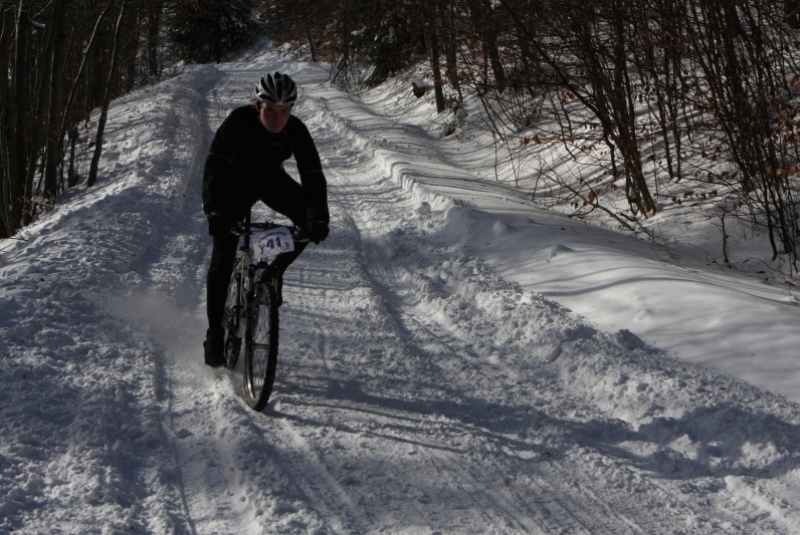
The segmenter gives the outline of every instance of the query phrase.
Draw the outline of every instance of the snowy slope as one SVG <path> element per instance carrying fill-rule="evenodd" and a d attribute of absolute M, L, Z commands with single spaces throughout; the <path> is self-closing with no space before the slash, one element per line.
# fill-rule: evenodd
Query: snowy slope
<path fill-rule="evenodd" d="M 326 85 L 328 70 L 265 52 L 247 61 L 189 69 L 178 77 L 114 102 L 99 186 L 66 194 L 55 211 L 25 232 L 25 239 L 0 243 L 0 533 L 290 534 L 375 533 L 614 533 L 800 533 L 800 420 L 798 367 L 791 358 L 798 345 L 796 301 L 783 290 L 709 270 L 686 254 L 679 265 L 645 244 L 541 212 L 482 173 L 467 140 L 459 147 L 388 111 L 389 95 L 377 91 L 359 100 Z M 288 273 L 281 316 L 281 355 L 275 393 L 266 414 L 254 413 L 242 401 L 240 375 L 203 366 L 204 279 L 210 248 L 199 200 L 201 167 L 213 132 L 232 108 L 244 102 L 259 74 L 275 69 L 291 73 L 304 87 L 297 113 L 314 132 L 329 176 L 333 232 L 324 244 L 309 248 Z"/>

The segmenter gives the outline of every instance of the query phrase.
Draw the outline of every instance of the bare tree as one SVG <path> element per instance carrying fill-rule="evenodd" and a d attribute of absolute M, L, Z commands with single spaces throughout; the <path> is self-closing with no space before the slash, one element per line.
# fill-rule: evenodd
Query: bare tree
<path fill-rule="evenodd" d="M 636 9 L 635 3 L 618 0 L 607 2 L 583 0 L 543 3 L 535 18 L 530 17 L 524 3 L 513 3 L 509 0 L 500 0 L 518 30 L 528 37 L 529 48 L 525 52 L 534 55 L 525 62 L 547 64 L 549 73 L 547 84 L 567 92 L 575 98 L 596 117 L 601 127 L 602 139 L 613 151 L 618 151 L 622 160 L 622 172 L 617 171 L 615 160 L 612 156 L 613 175 L 624 175 L 626 196 L 633 212 L 646 217 L 656 212 L 656 205 L 644 176 L 638 131 L 639 124 L 635 109 L 637 86 L 632 71 L 633 39 L 638 29 L 632 26 L 631 10 Z"/>
<path fill-rule="evenodd" d="M 23 177 L 27 175 L 24 136 L 24 111 L 22 103 L 26 97 L 25 90 L 28 75 L 27 66 L 28 38 L 30 30 L 30 21 L 28 13 L 21 2 L 17 5 L 4 1 L 0 6 L 2 10 L 2 28 L 0 32 L 0 57 L 4 69 L 11 75 L 0 79 L 0 146 L 0 171 L 2 171 L 2 187 L 0 191 L 0 238 L 12 236 L 22 224 L 24 201 L 23 197 L 24 183 Z"/>
<path fill-rule="evenodd" d="M 74 150 L 78 135 L 77 127 L 69 124 L 74 101 L 78 91 L 78 87 L 89 55 L 97 41 L 98 31 L 110 6 L 105 6 L 100 13 L 95 23 L 94 28 L 82 53 L 82 57 L 72 84 L 64 107 L 58 139 L 63 140 L 69 127 L 71 151 L 69 162 L 70 173 L 69 174 L 69 187 L 75 186 L 77 182 L 74 170 Z"/>
<path fill-rule="evenodd" d="M 228 0 L 220 2 L 205 2 L 198 0 L 172 0 L 165 6 L 168 15 L 167 30 L 170 41 L 171 52 L 181 60 L 193 63 L 221 62 L 224 55 L 236 50 L 252 38 L 255 30 L 252 17 L 254 6 L 252 0 Z"/>
<path fill-rule="evenodd" d="M 790 97 L 797 89 L 791 86 L 790 79 L 796 76 L 798 66 L 792 63 L 792 38 L 783 31 L 783 14 L 780 6 L 773 2 L 755 3 L 734 1 L 692 5 L 692 43 L 698 67 L 707 85 L 707 91 L 697 96 L 698 106 L 716 118 L 725 140 L 724 150 L 736 165 L 740 183 L 741 205 L 749 208 L 751 218 L 767 228 L 774 255 L 788 252 L 797 263 L 798 217 L 797 184 L 799 133 L 796 125 L 800 114 L 797 102 Z"/>
<path fill-rule="evenodd" d="M 785 0 L 784 2 L 785 18 L 786 22 L 791 28 L 796 29 L 800 29 L 800 0 Z"/>
<path fill-rule="evenodd" d="M 61 146 L 62 140 L 60 133 L 60 109 L 62 105 L 63 67 L 63 53 L 65 46 L 65 17 L 63 16 L 64 0 L 53 0 L 53 16 L 50 23 L 47 49 L 45 52 L 48 64 L 47 69 L 47 78 L 48 88 L 47 93 L 48 103 L 44 129 L 46 138 L 44 152 L 44 190 L 49 196 L 54 197 L 57 191 L 57 168 L 60 162 L 63 150 Z"/>
<path fill-rule="evenodd" d="M 116 22 L 112 44 L 111 57 L 111 62 L 108 72 L 108 78 L 105 85 L 106 90 L 98 123 L 94 154 L 92 159 L 87 183 L 87 187 L 93 186 L 97 179 L 99 160 L 102 153 L 104 131 L 111 99 L 111 89 L 116 72 L 117 66 L 118 50 L 120 46 L 120 37 L 122 25 L 125 14 L 126 0 L 122 0 Z"/>
<path fill-rule="evenodd" d="M 156 78 L 160 75 L 161 71 L 158 51 L 163 10 L 164 4 L 164 0 L 150 0 L 146 6 L 146 53 L 149 77 Z"/>
<path fill-rule="evenodd" d="M 74 150 L 78 140 L 79 124 L 88 120 L 92 110 L 133 87 L 138 82 L 140 58 L 159 64 L 159 24 L 150 24 L 156 29 L 148 34 L 138 28 L 151 20 L 142 14 L 152 12 L 157 19 L 164 0 L 128 0 L 128 14 L 117 32 L 114 20 L 108 21 L 103 16 L 114 3 L 101 0 L 79 0 L 73 3 L 62 0 L 0 0 L 0 67 L 7 76 L 0 77 L 0 238 L 11 236 L 40 212 L 49 208 L 63 188 L 77 184 L 77 173 L 74 167 Z M 65 185 L 63 175 L 67 135 L 70 144 L 69 180 Z M 111 69 L 112 57 L 125 57 L 126 70 Z M 149 54 L 140 54 L 138 49 L 147 47 Z M 108 52 L 118 43 L 115 55 Z M 139 35 L 148 35 L 149 39 L 139 39 Z M 119 75 L 110 77 L 110 71 Z"/>

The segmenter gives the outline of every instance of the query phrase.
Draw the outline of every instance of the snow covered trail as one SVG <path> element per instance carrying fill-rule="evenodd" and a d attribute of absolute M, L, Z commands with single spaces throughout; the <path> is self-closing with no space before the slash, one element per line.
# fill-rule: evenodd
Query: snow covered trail
<path fill-rule="evenodd" d="M 0 243 L 0 533 L 292 534 L 406 533 L 411 534 L 511 533 L 788 534 L 800 532 L 800 408 L 733 378 L 669 357 L 625 331 L 604 333 L 564 308 L 503 277 L 485 258 L 472 230 L 488 220 L 473 208 L 425 188 L 433 181 L 466 178 L 469 172 L 422 130 L 382 115 L 381 108 L 328 87 L 327 70 L 266 52 L 245 62 L 193 68 L 174 79 L 116 101 L 101 185 L 89 192 L 71 193 L 53 214 L 28 231 L 29 242 Z M 313 129 L 330 183 L 333 234 L 321 246 L 310 246 L 287 274 L 281 318 L 281 348 L 275 391 L 265 415 L 251 411 L 243 401 L 240 374 L 204 367 L 200 348 L 205 326 L 204 281 L 210 246 L 200 205 L 201 169 L 212 133 L 232 108 L 244 102 L 261 73 L 276 69 L 290 71 L 304 90 L 296 112 Z M 489 217 L 497 241 L 514 229 Z"/>
<path fill-rule="evenodd" d="M 465 432 L 454 449 L 447 441 L 436 449 L 453 452 L 446 464 L 455 470 L 451 478 L 475 482 L 487 496 L 505 496 L 504 503 L 483 499 L 496 511 L 510 510 L 505 519 L 493 518 L 481 531 L 504 525 L 498 531 L 594 533 L 649 532 L 738 532 L 761 500 L 780 509 L 783 499 L 732 484 L 729 495 L 721 486 L 718 498 L 733 505 L 705 510 L 680 480 L 666 485 L 674 471 L 707 475 L 706 468 L 694 464 L 707 446 L 691 438 L 707 425 L 718 429 L 719 420 L 738 415 L 754 423 L 760 421 L 759 408 L 769 414 L 777 406 L 790 415 L 796 407 L 762 394 L 743 384 L 685 364 L 643 347 L 640 341 L 625 331 L 612 336 L 599 333 L 555 304 L 538 298 L 499 278 L 474 252 L 467 234 L 470 211 L 418 188 L 397 163 L 420 158 L 423 166 L 438 166 L 439 173 L 464 173 L 441 159 L 431 165 L 423 158 L 435 159 L 435 141 L 419 131 L 414 139 L 405 128 L 340 95 L 327 94 L 312 122 L 327 126 L 315 134 L 322 140 L 332 125 L 360 125 L 355 129 L 334 128 L 331 175 L 345 224 L 357 230 L 356 252 L 372 292 L 376 292 L 387 315 L 409 353 L 402 362 L 419 364 L 402 377 L 414 377 L 418 409 L 423 415 L 434 409 L 447 424 Z M 784 427 L 762 434 L 763 429 L 725 444 L 728 463 L 752 468 L 765 461 L 745 446 L 770 447 L 776 441 L 786 446 Z M 711 481 L 730 474 L 755 475 L 759 469 L 727 472 L 711 470 Z M 642 455 L 643 471 L 619 461 L 629 455 Z M 687 454 L 686 465 L 661 464 L 658 460 Z M 781 519 L 764 522 L 764 533 L 785 528 Z M 477 467 L 471 467 L 471 455 L 487 450 L 486 438 L 492 455 L 478 456 Z M 381 156 L 387 141 L 394 149 L 388 159 Z M 788 497 L 796 493 L 797 481 L 790 478 Z M 506 449 L 527 452 L 508 459 Z M 389 391 L 391 384 L 381 385 L 383 377 L 378 380 L 378 391 Z M 523 483 L 513 491 L 508 475 Z M 718 390 L 709 394 L 707 383 L 717 384 Z M 469 518 L 466 525 L 481 525 L 479 520 Z M 337 99 L 345 113 L 335 114 Z M 438 470 L 436 481 L 449 480 Z M 396 366 L 394 358 L 379 367 Z M 430 384 L 432 400 L 424 399 Z M 762 467 L 772 469 L 774 458 Z M 537 494 L 532 509 L 530 493 Z M 397 147 L 410 149 L 406 156 Z M 462 507 L 475 510 L 467 501 Z"/>

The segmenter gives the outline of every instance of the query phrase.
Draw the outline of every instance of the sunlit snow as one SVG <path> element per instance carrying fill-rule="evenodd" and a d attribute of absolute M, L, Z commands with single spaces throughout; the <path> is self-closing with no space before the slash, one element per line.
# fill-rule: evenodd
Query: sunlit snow
<path fill-rule="evenodd" d="M 480 134 L 441 139 L 430 101 L 409 98 L 411 88 L 392 84 L 355 96 L 328 84 L 329 69 L 266 50 L 235 63 L 190 67 L 178 76 L 113 102 L 97 186 L 79 187 L 60 197 L 56 209 L 13 240 L 0 241 L 0 533 L 306 534 L 361 533 L 800 534 L 800 304 L 791 288 L 720 268 L 696 247 L 665 247 L 546 212 L 494 176 L 494 152 L 484 150 Z M 273 69 L 291 74 L 303 88 L 296 111 L 315 135 L 329 182 L 333 234 L 321 246 L 311 246 L 287 273 L 281 317 L 280 361 L 273 398 L 264 414 L 251 411 L 242 399 L 241 375 L 203 366 L 201 342 L 206 327 L 204 285 L 210 246 L 200 202 L 201 170 L 213 132 L 231 109 L 246 102 L 254 79 Z"/>

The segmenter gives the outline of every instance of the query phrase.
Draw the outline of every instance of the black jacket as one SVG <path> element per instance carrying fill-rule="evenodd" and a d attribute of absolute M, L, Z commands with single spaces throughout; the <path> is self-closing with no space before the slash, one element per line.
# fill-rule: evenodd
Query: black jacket
<path fill-rule="evenodd" d="M 240 219 L 258 198 L 258 191 L 263 190 L 263 182 L 285 174 L 282 163 L 294 155 L 300 176 L 306 206 L 315 219 L 329 223 L 326 181 L 315 144 L 305 124 L 293 114 L 280 134 L 269 133 L 260 122 L 258 111 L 253 104 L 236 108 L 225 120 L 216 132 L 205 164 L 203 182 L 203 207 L 206 214 L 217 211 L 232 219 Z"/>

